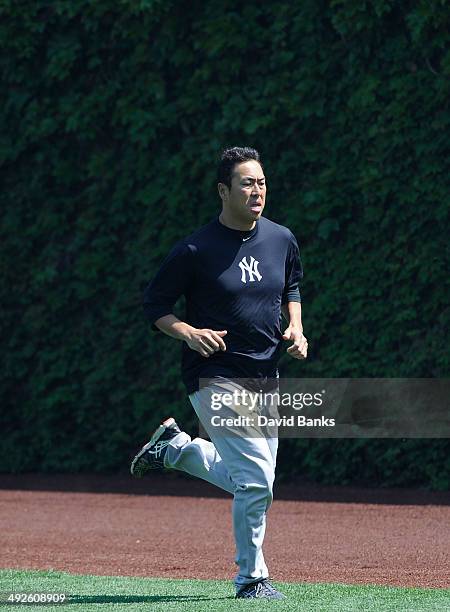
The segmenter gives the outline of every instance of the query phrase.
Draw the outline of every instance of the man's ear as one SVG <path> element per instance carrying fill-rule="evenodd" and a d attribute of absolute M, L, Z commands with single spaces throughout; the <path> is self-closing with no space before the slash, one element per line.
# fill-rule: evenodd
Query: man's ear
<path fill-rule="evenodd" d="M 217 188 L 218 186 L 218 191 L 219 195 L 223 201 L 224 200 L 227 199 L 229 192 L 229 190 L 227 186 L 223 183 L 218 183 Z"/>

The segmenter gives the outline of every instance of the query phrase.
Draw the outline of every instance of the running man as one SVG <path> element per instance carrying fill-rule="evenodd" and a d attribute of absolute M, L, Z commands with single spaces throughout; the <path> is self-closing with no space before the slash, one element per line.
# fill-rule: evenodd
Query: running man
<path fill-rule="evenodd" d="M 175 245 L 144 293 L 145 316 L 153 328 L 183 342 L 182 375 L 191 403 L 211 442 L 198 437 L 194 439 L 180 429 L 173 418 L 167 418 L 137 454 L 131 465 L 131 474 L 141 478 L 147 471 L 162 467 L 182 470 L 205 480 L 233 494 L 233 528 L 236 547 L 236 562 L 239 568 L 235 581 L 236 598 L 284 599 L 283 595 L 269 581 L 269 575 L 262 551 L 267 511 L 271 505 L 278 441 L 276 437 L 226 436 L 222 428 L 212 426 L 212 415 L 222 414 L 212 407 L 212 397 L 216 400 L 226 391 L 242 389 L 236 379 L 251 379 L 262 385 L 278 377 L 277 364 L 283 348 L 283 340 L 291 341 L 286 352 L 295 359 L 306 359 L 308 343 L 303 334 L 299 286 L 302 270 L 296 239 L 288 229 L 263 217 L 267 188 L 262 163 L 258 152 L 251 148 L 234 147 L 224 151 L 218 169 L 218 190 L 222 203 L 222 212 L 209 223 Z M 186 314 L 183 321 L 173 315 L 173 306 L 183 294 L 186 298 Z M 224 406 L 229 413 L 242 414 L 242 406 Z M 282 314 L 289 325 L 281 332 Z M 199 386 L 199 379 L 208 379 L 208 384 Z"/>

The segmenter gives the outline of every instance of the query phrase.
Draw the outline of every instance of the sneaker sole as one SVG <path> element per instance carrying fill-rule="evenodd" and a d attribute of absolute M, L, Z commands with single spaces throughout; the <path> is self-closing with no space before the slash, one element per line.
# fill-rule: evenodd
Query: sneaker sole
<path fill-rule="evenodd" d="M 140 477 L 134 471 L 136 464 L 139 460 L 146 452 L 150 447 L 157 443 L 160 438 L 166 430 L 169 427 L 175 423 L 175 419 L 171 417 L 163 422 L 155 431 L 152 436 L 149 442 L 143 446 L 133 460 L 130 469 L 131 475 Z"/>

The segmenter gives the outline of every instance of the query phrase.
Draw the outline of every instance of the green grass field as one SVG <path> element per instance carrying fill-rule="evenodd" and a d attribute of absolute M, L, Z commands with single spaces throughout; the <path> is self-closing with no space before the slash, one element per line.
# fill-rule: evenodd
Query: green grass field
<path fill-rule="evenodd" d="M 231 581 L 177 580 L 150 578 L 83 576 L 51 571 L 35 571 L 1 570 L 0 575 L 0 591 L 2 598 L 2 610 L 33 609 L 39 608 L 47 612 L 60 610 L 83 611 L 107 612 L 112 611 L 136 612 L 160 610 L 179 612 L 190 610 L 202 612 L 228 612 L 232 609 L 277 607 L 280 611 L 291 610 L 309 612 L 335 612 L 435 611 L 444 612 L 450 610 L 450 589 L 411 589 L 374 586 L 354 586 L 338 584 L 308 584 L 276 583 L 288 597 L 288 600 L 279 602 L 235 600 Z M 9 605 L 5 603 L 5 597 L 8 592 L 37 593 L 65 593 L 68 599 L 62 604 L 23 604 Z"/>

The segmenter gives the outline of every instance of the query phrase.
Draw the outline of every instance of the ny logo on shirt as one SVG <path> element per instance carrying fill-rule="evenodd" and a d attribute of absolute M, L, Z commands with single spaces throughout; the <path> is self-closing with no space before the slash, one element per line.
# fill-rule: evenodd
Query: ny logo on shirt
<path fill-rule="evenodd" d="M 255 282 L 255 276 L 258 281 L 261 281 L 262 277 L 258 270 L 259 261 L 255 260 L 253 256 L 250 256 L 250 262 L 249 264 L 245 255 L 240 262 L 239 266 L 242 272 L 241 280 L 243 283 L 247 283 L 246 277 L 246 273 L 248 274 L 248 278 L 250 282 Z"/>

